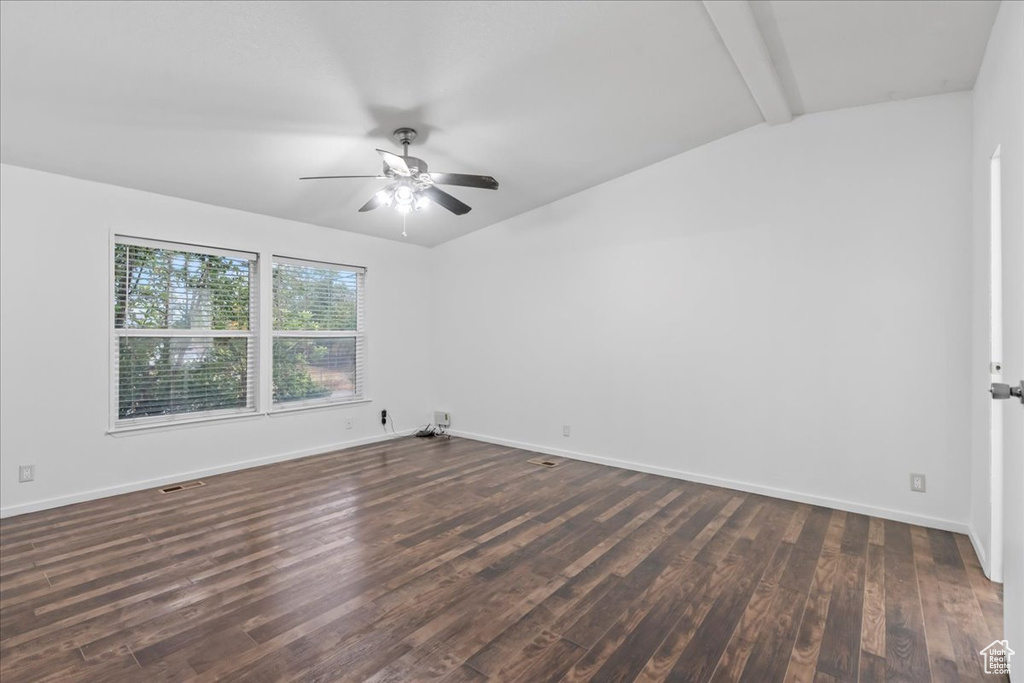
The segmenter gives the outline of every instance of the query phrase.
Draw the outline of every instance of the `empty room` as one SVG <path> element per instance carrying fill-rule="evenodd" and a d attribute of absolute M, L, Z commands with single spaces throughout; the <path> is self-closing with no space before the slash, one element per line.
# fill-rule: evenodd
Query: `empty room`
<path fill-rule="evenodd" d="M 407 682 L 741 681 L 747 683 L 1024 681 L 1024 0 L 210 1 L 105 2 L 0 0 L 0 680 L 15 682 L 301 681 Z"/>

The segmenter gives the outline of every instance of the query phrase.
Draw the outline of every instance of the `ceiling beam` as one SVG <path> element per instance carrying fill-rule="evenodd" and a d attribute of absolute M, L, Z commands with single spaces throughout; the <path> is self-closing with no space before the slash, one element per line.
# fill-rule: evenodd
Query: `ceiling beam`
<path fill-rule="evenodd" d="M 793 116 L 750 6 L 745 0 L 703 0 L 704 6 L 766 121 L 771 125 L 789 122 Z"/>

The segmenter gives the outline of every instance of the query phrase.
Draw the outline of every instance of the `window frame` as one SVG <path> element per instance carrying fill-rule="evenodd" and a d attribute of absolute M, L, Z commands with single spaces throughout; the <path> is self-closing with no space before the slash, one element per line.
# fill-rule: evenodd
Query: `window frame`
<path fill-rule="evenodd" d="M 270 314 L 266 322 L 268 330 L 269 372 L 267 379 L 267 414 L 271 416 L 289 412 L 370 402 L 367 387 L 367 347 L 365 301 L 367 268 L 363 267 L 314 259 L 272 254 L 269 260 L 269 290 L 268 294 Z M 356 302 L 356 326 L 354 330 L 276 330 L 274 313 L 275 297 L 273 274 L 277 264 L 355 273 L 357 277 Z M 273 397 L 274 342 L 279 338 L 296 338 L 355 339 L 355 390 L 352 396 L 328 397 L 282 402 L 276 402 Z"/>
<path fill-rule="evenodd" d="M 181 241 L 137 237 L 111 231 L 108 249 L 108 282 L 107 286 L 109 345 L 108 365 L 109 395 L 108 433 L 119 433 L 259 415 L 261 408 L 261 361 L 260 334 L 263 323 L 261 312 L 261 254 Z M 126 245 L 249 260 L 249 325 L 247 330 L 231 330 L 128 328 L 117 328 L 115 287 L 117 245 Z M 247 338 L 247 371 L 249 386 L 247 405 L 243 408 L 232 408 L 123 419 L 119 417 L 120 383 L 120 339 L 132 337 L 235 338 Z"/>

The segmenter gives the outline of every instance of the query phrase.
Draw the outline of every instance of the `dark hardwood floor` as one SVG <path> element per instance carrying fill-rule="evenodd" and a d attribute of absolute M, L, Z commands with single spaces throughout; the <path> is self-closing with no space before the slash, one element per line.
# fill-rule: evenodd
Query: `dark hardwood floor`
<path fill-rule="evenodd" d="M 0 532 L 0 676 L 3 681 L 327 681 L 801 681 L 986 681 L 978 651 L 1001 633 L 1001 591 L 984 578 L 968 540 L 960 535 L 572 460 L 550 469 L 526 463 L 537 454 L 465 440 L 407 439 L 207 478 L 204 487 L 167 494 L 145 491 L 3 520 Z"/>

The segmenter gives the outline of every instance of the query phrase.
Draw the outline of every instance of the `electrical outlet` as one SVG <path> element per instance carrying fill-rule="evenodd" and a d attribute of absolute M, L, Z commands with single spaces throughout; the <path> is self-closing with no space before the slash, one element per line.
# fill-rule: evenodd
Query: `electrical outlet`
<path fill-rule="evenodd" d="M 563 436 L 565 437 L 569 437 L 570 435 L 570 425 L 563 425 Z"/>
<path fill-rule="evenodd" d="M 353 418 L 351 417 L 347 417 L 345 421 L 345 428 L 349 430 L 353 428 Z"/>
<path fill-rule="evenodd" d="M 387 423 L 387 410 L 382 408 L 381 413 L 381 424 L 386 427 Z"/>
<path fill-rule="evenodd" d="M 913 473 L 910 476 L 910 485 L 911 491 L 924 493 L 926 490 L 926 478 L 925 474 Z"/>
<path fill-rule="evenodd" d="M 34 465 L 19 465 L 19 483 L 22 483 L 34 481 Z"/>

